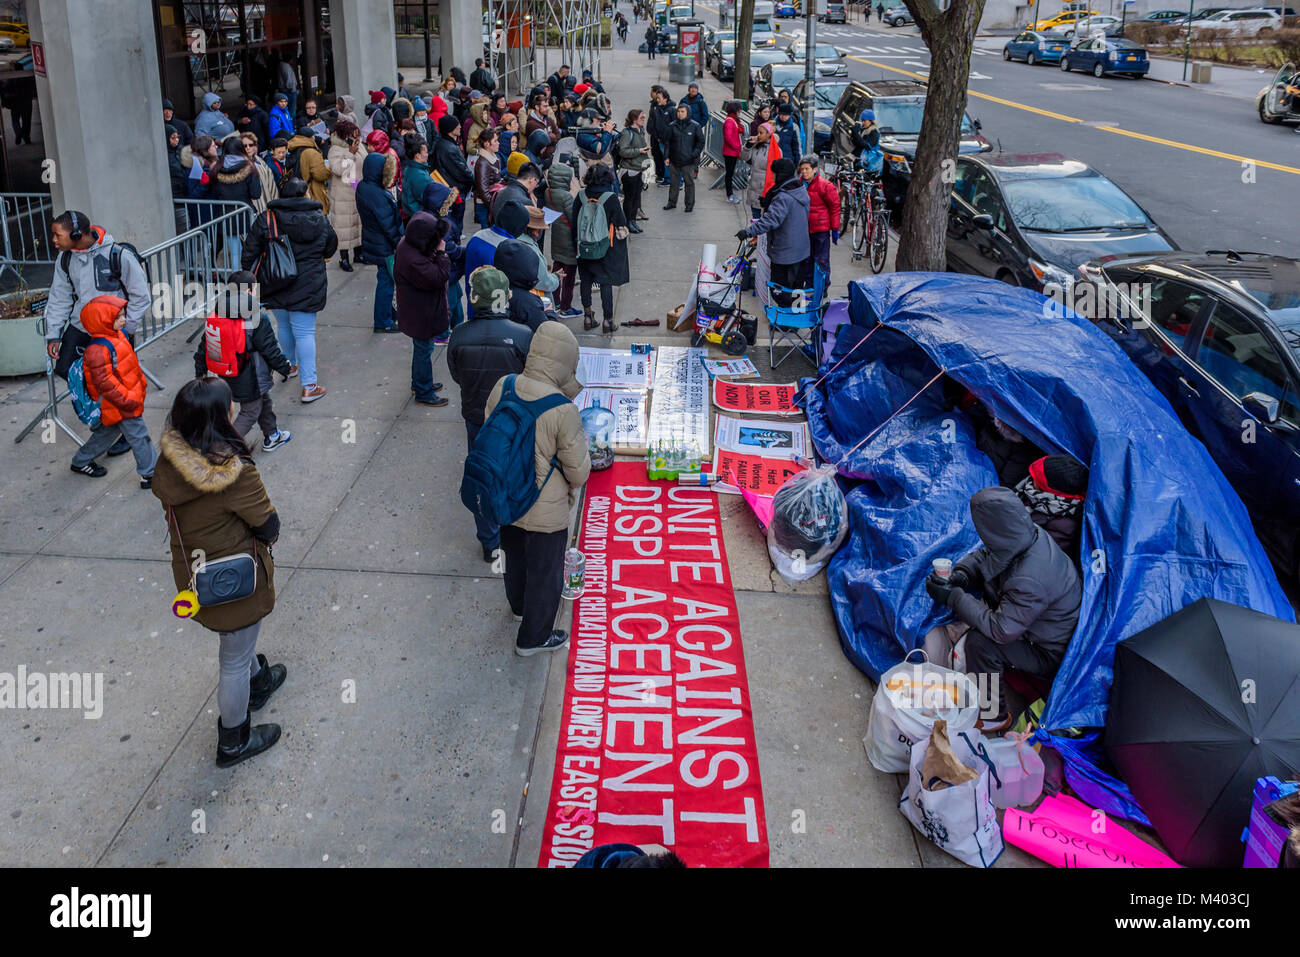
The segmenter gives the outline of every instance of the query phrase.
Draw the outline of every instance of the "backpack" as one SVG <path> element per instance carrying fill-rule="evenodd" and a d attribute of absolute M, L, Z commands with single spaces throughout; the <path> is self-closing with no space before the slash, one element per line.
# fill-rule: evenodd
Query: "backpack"
<path fill-rule="evenodd" d="M 69 369 L 67 380 L 69 385 L 71 403 L 80 421 L 92 429 L 98 428 L 101 423 L 101 413 L 99 401 L 91 398 L 85 381 L 84 354 L 74 362 Z M 109 351 L 113 371 L 117 373 L 115 348 L 110 340 L 102 337 L 94 337 L 86 347 L 98 343 L 105 345 Z"/>
<path fill-rule="evenodd" d="M 247 339 L 245 320 L 238 318 L 229 318 L 213 315 L 206 318 L 204 331 L 206 364 L 209 372 L 218 377 L 229 378 L 239 374 L 239 357 L 246 351 Z"/>
<path fill-rule="evenodd" d="M 516 374 L 505 378 L 498 403 L 479 431 L 466 459 L 460 493 L 463 504 L 474 514 L 501 526 L 509 525 L 521 518 L 536 502 L 542 488 L 559 465 L 555 457 L 541 487 L 536 481 L 535 452 L 535 421 L 545 412 L 570 402 L 563 394 L 557 393 L 532 401 L 522 400 L 515 391 Z"/>
<path fill-rule="evenodd" d="M 113 279 L 121 285 L 124 299 L 126 297 L 126 289 L 121 279 L 122 271 L 121 267 L 123 251 L 129 252 L 141 266 L 145 273 L 147 283 L 151 283 L 151 278 L 149 266 L 134 245 L 128 242 L 119 242 L 115 241 L 109 249 L 110 272 Z M 60 255 L 59 264 L 66 278 L 71 282 L 70 271 L 71 251 L 65 251 Z"/>
<path fill-rule="evenodd" d="M 598 260 L 603 258 L 612 246 L 612 230 L 608 222 L 603 202 L 604 194 L 595 198 L 587 196 L 585 191 L 580 194 L 582 203 L 577 215 L 577 224 L 576 235 L 579 259 Z"/>

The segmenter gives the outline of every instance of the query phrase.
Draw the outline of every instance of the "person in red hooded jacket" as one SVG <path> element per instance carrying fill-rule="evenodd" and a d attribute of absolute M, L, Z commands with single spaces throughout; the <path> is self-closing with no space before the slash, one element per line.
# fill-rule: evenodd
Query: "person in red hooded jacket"
<path fill-rule="evenodd" d="M 121 330 L 125 322 L 126 300 L 112 295 L 100 295 L 88 302 L 80 314 L 83 327 L 93 340 L 84 350 L 82 361 L 87 393 L 100 406 L 101 422 L 72 458 L 71 471 L 96 478 L 108 474 L 95 460 L 123 436 L 134 454 L 141 487 L 149 490 L 157 460 L 157 454 L 142 418 L 146 393 L 146 380 L 130 342 Z"/>
<path fill-rule="evenodd" d="M 369 152 L 385 154 L 394 158 L 396 166 L 395 178 L 392 187 L 388 188 L 396 200 L 400 192 L 402 181 L 402 159 L 391 145 L 389 134 L 374 129 L 365 139 L 365 144 Z"/>
<path fill-rule="evenodd" d="M 841 226 L 841 205 L 838 189 L 819 174 L 817 156 L 810 154 L 799 159 L 798 173 L 807 185 L 809 197 L 809 228 L 811 253 L 805 268 L 805 283 L 807 288 L 812 288 L 814 265 L 820 266 L 828 285 L 830 278 L 830 247 L 833 242 L 837 245 Z"/>

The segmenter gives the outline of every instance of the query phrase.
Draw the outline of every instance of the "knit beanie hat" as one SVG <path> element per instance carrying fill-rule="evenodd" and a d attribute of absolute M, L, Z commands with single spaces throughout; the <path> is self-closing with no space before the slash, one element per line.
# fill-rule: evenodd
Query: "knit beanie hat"
<path fill-rule="evenodd" d="M 513 237 L 519 237 L 528 226 L 529 215 L 524 205 L 515 200 L 508 200 L 495 215 L 495 225 Z"/>
<path fill-rule="evenodd" d="M 531 161 L 527 155 L 522 152 L 516 151 L 511 153 L 507 159 L 506 166 L 507 172 L 513 176 L 517 176 L 520 168 Z"/>
<path fill-rule="evenodd" d="M 771 170 L 773 177 L 773 182 L 778 185 L 784 183 L 795 176 L 796 168 L 793 160 L 783 157 L 772 163 Z"/>
<path fill-rule="evenodd" d="M 457 129 L 462 124 L 455 117 L 449 114 L 445 114 L 439 118 L 437 125 L 439 133 L 444 136 L 449 136 L 453 130 Z"/>
<path fill-rule="evenodd" d="M 1052 455 L 1043 457 L 1031 464 L 1029 471 L 1035 483 L 1040 489 L 1071 497 L 1082 497 L 1086 495 L 1089 478 L 1089 469 L 1069 455 Z"/>
<path fill-rule="evenodd" d="M 479 266 L 472 272 L 470 278 L 470 304 L 482 311 L 504 314 L 507 310 L 510 297 L 509 281 L 504 272 L 490 265 Z"/>
<path fill-rule="evenodd" d="M 414 107 L 417 112 L 427 112 L 429 108 L 427 103 L 422 97 L 416 97 L 414 101 Z"/>

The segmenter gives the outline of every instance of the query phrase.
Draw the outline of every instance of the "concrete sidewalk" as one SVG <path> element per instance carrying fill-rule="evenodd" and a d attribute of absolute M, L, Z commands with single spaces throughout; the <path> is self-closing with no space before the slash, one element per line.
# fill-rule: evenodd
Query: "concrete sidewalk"
<path fill-rule="evenodd" d="M 110 476 L 96 482 L 68 472 L 73 445 L 63 437 L 0 446 L 0 608 L 0 670 L 102 672 L 106 701 L 98 721 L 69 710 L 0 711 L 0 860 L 10 864 L 176 866 L 536 865 L 566 670 L 563 655 L 518 659 L 501 583 L 484 563 L 457 492 L 466 438 L 442 352 L 436 370 L 453 402 L 442 410 L 415 406 L 409 394 L 410 340 L 370 333 L 374 267 L 344 273 L 330 266 L 330 303 L 318 320 L 320 380 L 330 394 L 310 407 L 296 402 L 297 381 L 275 387 L 277 408 L 294 441 L 256 459 L 284 527 L 276 552 L 278 601 L 258 648 L 288 666 L 289 680 L 259 717 L 283 724 L 285 737 L 275 749 L 230 771 L 214 768 L 217 642 L 211 633 L 169 614 L 173 593 L 162 513 L 154 496 L 139 490 L 128 458 L 106 460 Z M 949 866 L 956 862 L 916 835 L 897 810 L 902 780 L 870 768 L 861 745 L 873 688 L 841 653 L 822 576 L 792 589 L 774 576 L 759 532 L 739 497 L 726 497 L 721 508 L 744 637 L 773 866 Z M 666 190 L 649 190 L 646 233 L 631 240 L 632 281 L 618 291 L 617 320 L 660 317 L 684 299 L 704 241 L 728 251 L 746 211 L 701 188 L 694 214 L 662 212 Z M 168 386 L 150 393 L 145 418 L 156 440 L 176 388 L 192 375 L 192 349 L 179 331 L 148 348 L 146 361 Z M 666 82 L 667 63 L 615 49 L 603 72 L 618 115 L 646 103 L 651 82 Z M 0 417 L 8 440 L 42 405 L 43 379 L 0 383 Z M 770 375 L 764 349 L 750 352 L 767 378 L 789 381 L 812 370 L 797 356 Z M 612 342 L 686 343 L 663 329 L 618 331 Z M 833 253 L 835 290 L 857 274 L 842 243 Z M 701 81 L 711 104 L 725 97 L 720 83 Z M 1011 848 L 998 866 L 1026 861 Z M 802 811 L 807 833 L 795 833 L 791 821 Z M 578 335 L 585 344 L 608 345 L 607 337 Z"/>

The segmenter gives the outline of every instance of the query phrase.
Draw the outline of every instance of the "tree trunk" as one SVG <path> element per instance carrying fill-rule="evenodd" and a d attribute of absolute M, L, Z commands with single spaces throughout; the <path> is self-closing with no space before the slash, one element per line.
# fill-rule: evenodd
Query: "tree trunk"
<path fill-rule="evenodd" d="M 923 120 L 902 217 L 903 221 L 896 259 L 896 270 L 943 271 L 946 267 L 945 247 L 948 211 L 966 101 L 973 41 L 986 0 L 951 0 L 947 9 L 940 12 L 931 0 L 903 0 L 917 22 L 930 53 L 931 63 Z"/>
<path fill-rule="evenodd" d="M 738 16 L 734 25 L 735 44 L 734 61 L 733 96 L 739 100 L 749 100 L 750 48 L 752 38 L 755 0 L 734 0 Z"/>

